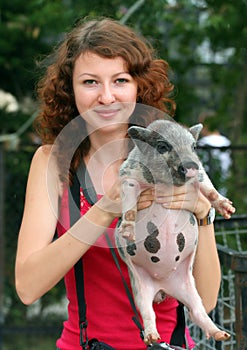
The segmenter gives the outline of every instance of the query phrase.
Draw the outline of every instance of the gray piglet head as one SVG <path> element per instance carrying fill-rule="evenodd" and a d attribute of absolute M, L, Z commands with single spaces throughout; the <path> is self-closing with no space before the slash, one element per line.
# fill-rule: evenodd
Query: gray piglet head
<path fill-rule="evenodd" d="M 138 150 L 137 154 L 133 154 L 134 158 L 138 157 L 138 161 L 145 165 L 153 175 L 154 181 L 156 183 L 172 183 L 177 186 L 182 185 L 197 175 L 200 164 L 198 157 L 195 151 L 196 142 L 202 128 L 202 124 L 196 124 L 190 128 L 186 128 L 173 121 L 167 120 L 157 120 L 149 125 L 147 128 L 133 126 L 129 128 L 128 133 L 133 140 Z"/>

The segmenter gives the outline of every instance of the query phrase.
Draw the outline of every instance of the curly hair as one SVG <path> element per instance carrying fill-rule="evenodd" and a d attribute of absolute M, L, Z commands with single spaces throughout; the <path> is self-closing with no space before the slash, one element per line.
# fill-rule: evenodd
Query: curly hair
<path fill-rule="evenodd" d="M 169 65 L 165 60 L 155 58 L 152 46 L 143 38 L 136 33 L 130 28 L 114 20 L 107 18 L 89 20 L 84 19 L 78 23 L 67 35 L 65 39 L 55 50 L 53 54 L 53 62 L 47 67 L 45 75 L 39 82 L 37 91 L 40 102 L 40 113 L 35 122 L 35 127 L 36 131 L 41 138 L 43 144 L 53 144 L 58 135 L 66 125 L 79 115 L 75 102 L 73 91 L 72 80 L 73 71 L 76 59 L 82 54 L 89 52 L 94 53 L 104 58 L 111 58 L 122 57 L 126 63 L 129 74 L 136 80 L 138 88 L 137 93 L 137 103 L 154 107 L 173 116 L 175 109 L 175 103 L 170 96 L 173 89 L 173 85 L 168 79 Z M 90 146 L 89 138 L 85 138 L 78 148 L 74 155 L 71 165 L 72 171 L 75 170 L 82 156 L 88 153 Z M 156 117 L 149 116 L 140 122 L 146 126 Z M 132 117 L 130 123 L 135 124 L 139 122 L 136 117 Z"/>

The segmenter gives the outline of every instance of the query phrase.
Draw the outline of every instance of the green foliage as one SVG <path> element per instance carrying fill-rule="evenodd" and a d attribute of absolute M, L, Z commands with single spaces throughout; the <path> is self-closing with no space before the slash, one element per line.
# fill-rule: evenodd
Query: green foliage
<path fill-rule="evenodd" d="M 55 343 L 59 333 L 58 329 L 54 329 L 52 333 L 44 329 L 42 334 L 36 334 L 32 332 L 32 327 L 26 332 L 22 332 L 15 334 L 13 341 L 13 334 L 4 336 L 4 345 L 3 350 L 45 350 L 55 350 Z"/>
<path fill-rule="evenodd" d="M 61 0 L 52 1 L 46 0 L 35 0 L 24 2 L 20 0 L 15 0 L 10 2 L 2 1 L 1 4 L 0 43 L 1 47 L 0 64 L 1 88 L 12 93 L 19 98 L 29 93 L 33 93 L 36 80 L 37 80 L 37 62 L 50 52 L 52 46 L 56 44 L 61 38 L 64 32 L 74 21 L 80 12 L 76 12 L 76 6 L 73 7 L 72 1 L 67 3 Z"/>

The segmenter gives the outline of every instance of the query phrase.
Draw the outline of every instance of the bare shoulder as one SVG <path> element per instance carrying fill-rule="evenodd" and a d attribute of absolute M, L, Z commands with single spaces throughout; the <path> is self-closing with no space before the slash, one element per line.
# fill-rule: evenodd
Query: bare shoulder
<path fill-rule="evenodd" d="M 35 152 L 33 158 L 33 162 L 37 161 L 38 162 L 48 162 L 50 157 L 51 157 L 52 153 L 52 145 L 41 145 Z"/>
<path fill-rule="evenodd" d="M 38 181 L 42 179 L 51 184 L 57 188 L 60 196 L 62 189 L 62 184 L 59 177 L 59 172 L 53 147 L 52 145 L 43 145 L 38 148 L 34 154 L 31 165 L 30 172 L 30 176 Z"/>

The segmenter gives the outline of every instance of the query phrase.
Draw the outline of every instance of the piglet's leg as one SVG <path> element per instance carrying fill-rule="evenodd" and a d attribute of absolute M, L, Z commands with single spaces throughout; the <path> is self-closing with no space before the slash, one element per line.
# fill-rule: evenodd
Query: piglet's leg
<path fill-rule="evenodd" d="M 137 180 L 131 179 L 125 179 L 122 184 L 122 221 L 119 227 L 119 231 L 122 235 L 122 236 L 130 241 L 135 241 L 135 223 L 137 211 L 137 199 L 140 193 L 140 186 Z"/>
<path fill-rule="evenodd" d="M 133 264 L 131 268 L 129 265 L 130 273 L 130 277 L 132 289 L 134 297 L 135 303 L 140 312 L 143 321 L 144 331 L 144 342 L 148 345 L 153 343 L 160 339 L 160 336 L 157 330 L 156 325 L 156 318 L 155 313 L 153 307 L 153 303 L 154 297 L 158 290 L 155 289 L 155 285 L 152 279 L 148 273 L 142 268 Z"/>
<path fill-rule="evenodd" d="M 218 213 L 224 217 L 224 218 L 229 219 L 234 212 L 235 212 L 235 208 L 233 206 L 231 201 L 227 198 L 223 196 L 216 190 L 208 176 L 203 168 L 200 169 L 199 182 L 199 186 L 202 193 L 206 196 Z"/>
<path fill-rule="evenodd" d="M 171 295 L 181 302 L 189 309 L 189 313 L 191 320 L 201 328 L 205 333 L 207 338 L 213 337 L 217 341 L 223 341 L 229 339 L 230 335 L 226 332 L 218 328 L 207 314 L 203 305 L 200 297 L 196 289 L 194 279 L 192 275 L 191 271 L 188 267 L 189 265 L 185 263 L 179 266 L 175 274 L 171 277 L 169 281 L 169 285 L 166 291 Z"/>

